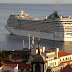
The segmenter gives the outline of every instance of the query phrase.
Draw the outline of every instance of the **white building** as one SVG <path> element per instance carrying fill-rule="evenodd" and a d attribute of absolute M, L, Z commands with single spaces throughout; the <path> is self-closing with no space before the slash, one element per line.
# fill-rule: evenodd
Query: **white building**
<path fill-rule="evenodd" d="M 51 72 L 59 71 L 60 72 L 60 70 L 62 67 L 65 67 L 67 64 L 71 63 L 72 60 L 72 54 L 71 53 L 68 53 L 63 51 L 59 51 L 59 48 L 49 48 L 48 51 L 45 51 L 45 48 L 44 49 L 35 49 L 35 50 L 33 49 L 32 53 L 33 53 L 33 55 L 35 55 L 33 61 L 32 61 L 32 70 L 33 72 L 48 72 L 51 71 Z M 34 51 L 34 53 L 33 52 Z M 37 52 L 35 53 L 35 52 Z M 38 51 L 37 50 L 38 50 Z M 39 53 L 40 52 L 40 53 Z M 36 55 L 35 54 L 36 54 Z"/>
<path fill-rule="evenodd" d="M 0 72 L 28 72 L 32 71 L 32 65 L 28 64 L 25 62 L 1 62 L 2 66 L 0 68 Z"/>
<path fill-rule="evenodd" d="M 9 65 L 5 63 L 1 62 L 1 64 L 4 66 L 0 67 L 0 72 L 18 72 L 18 65 L 12 65 L 14 66 L 10 65 Z"/>

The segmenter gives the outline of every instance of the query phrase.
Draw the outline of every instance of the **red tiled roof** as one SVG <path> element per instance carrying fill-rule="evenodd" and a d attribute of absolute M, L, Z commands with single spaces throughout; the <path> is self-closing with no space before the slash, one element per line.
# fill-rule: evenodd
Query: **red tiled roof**
<path fill-rule="evenodd" d="M 32 68 L 32 65 L 28 64 L 25 63 L 27 62 L 4 62 L 7 64 L 18 64 L 19 69 L 23 68 L 26 69 Z"/>
<path fill-rule="evenodd" d="M 10 67 L 13 68 L 17 66 L 12 66 L 5 63 L 1 62 L 1 64 L 7 67 Z"/>
<path fill-rule="evenodd" d="M 12 60 L 20 60 L 22 58 L 20 57 L 12 57 Z"/>
<path fill-rule="evenodd" d="M 68 65 L 61 70 L 65 72 L 66 71 L 70 71 L 68 72 L 72 71 L 72 64 L 70 64 Z"/>
<path fill-rule="evenodd" d="M 4 71 L 1 72 L 11 72 L 8 70 Z"/>
<path fill-rule="evenodd" d="M 63 51 L 59 51 L 58 53 L 58 57 L 63 57 L 64 56 L 71 55 L 71 53 L 68 53 Z"/>
<path fill-rule="evenodd" d="M 28 64 L 19 64 L 19 69 L 23 68 L 26 69 L 32 68 L 32 65 Z"/>

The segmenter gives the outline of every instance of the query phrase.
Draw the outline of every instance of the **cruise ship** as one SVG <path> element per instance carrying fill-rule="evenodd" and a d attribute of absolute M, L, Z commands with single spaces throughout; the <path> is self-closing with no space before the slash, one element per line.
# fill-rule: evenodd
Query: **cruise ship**
<path fill-rule="evenodd" d="M 55 40 L 60 41 L 72 41 L 72 19 L 71 19 L 69 15 L 69 17 L 61 16 L 58 15 L 57 11 L 55 11 L 50 15 L 47 17 L 44 18 L 46 19 L 42 19 L 36 18 L 28 14 L 25 14 L 23 10 L 18 14 L 16 15 L 12 14 L 10 15 L 7 21 L 7 25 L 6 23 L 5 28 L 12 34 L 22 36 L 28 36 L 28 32 L 29 33 L 31 38 L 32 37 L 34 36 L 35 38 L 39 38 L 39 37 L 43 39 Z"/>

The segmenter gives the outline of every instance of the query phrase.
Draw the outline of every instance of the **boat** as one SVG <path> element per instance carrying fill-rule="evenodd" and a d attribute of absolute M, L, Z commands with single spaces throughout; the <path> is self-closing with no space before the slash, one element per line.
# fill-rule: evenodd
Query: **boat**
<path fill-rule="evenodd" d="M 28 36 L 28 33 L 30 33 L 30 37 L 34 37 L 33 36 L 36 38 L 40 38 L 39 37 L 43 39 L 55 40 L 60 41 L 72 41 L 72 20 L 70 16 L 66 17 L 66 16 L 59 15 L 61 16 L 59 16 L 57 11 L 55 11 L 50 15 L 47 17 L 44 18 L 46 19 L 42 19 L 36 18 L 28 14 L 24 14 L 26 13 L 22 10 L 19 14 L 16 15 L 12 14 L 10 15 L 7 21 L 7 25 L 6 23 L 5 28 L 12 34 L 22 36 Z"/>

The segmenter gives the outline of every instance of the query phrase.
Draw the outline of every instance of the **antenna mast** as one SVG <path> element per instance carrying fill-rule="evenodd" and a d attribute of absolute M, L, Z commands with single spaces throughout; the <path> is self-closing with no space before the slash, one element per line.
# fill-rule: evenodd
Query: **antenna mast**
<path fill-rule="evenodd" d="M 29 50 L 30 48 L 30 33 L 28 33 L 29 39 Z"/>
<path fill-rule="evenodd" d="M 34 48 L 34 37 L 32 37 L 32 48 Z"/>
<path fill-rule="evenodd" d="M 25 48 L 24 39 L 23 41 L 23 48 Z"/>

